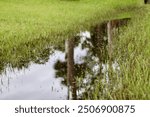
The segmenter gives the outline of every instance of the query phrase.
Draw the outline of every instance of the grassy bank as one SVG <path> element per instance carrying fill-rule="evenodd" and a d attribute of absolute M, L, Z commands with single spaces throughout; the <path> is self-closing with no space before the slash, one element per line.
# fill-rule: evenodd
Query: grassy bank
<path fill-rule="evenodd" d="M 111 85 L 106 85 L 106 86 L 102 83 L 101 82 L 93 84 L 95 88 L 91 95 L 90 99 L 123 99 L 128 100 L 128 99 L 132 100 L 136 100 L 141 99 L 141 100 L 150 99 L 150 68 L 150 38 L 150 21 L 149 23 L 150 15 L 150 5 L 146 5 L 142 11 L 139 11 L 131 21 L 127 27 L 121 29 L 121 34 L 117 35 L 113 44 L 114 44 L 114 56 L 113 54 L 114 59 L 119 65 L 119 72 L 113 71 L 115 70 L 110 70 L 110 74 L 109 76 Z M 100 91 L 101 89 L 103 93 L 99 93 L 99 89 Z M 90 98 L 84 97 L 88 100 Z"/>
<path fill-rule="evenodd" d="M 149 23 L 150 15 L 150 6 L 148 5 L 147 4 L 145 11 L 146 12 L 139 12 L 137 16 L 133 19 L 131 24 L 124 30 L 122 34 L 119 35 L 118 42 L 116 42 L 116 58 L 119 63 L 121 72 L 120 76 L 119 76 L 122 80 L 122 84 L 123 84 L 121 89 L 119 89 L 113 93 L 111 93 L 112 98 L 115 99 L 150 99 L 150 93 L 149 95 L 150 89 L 150 45 L 150 21 Z"/>

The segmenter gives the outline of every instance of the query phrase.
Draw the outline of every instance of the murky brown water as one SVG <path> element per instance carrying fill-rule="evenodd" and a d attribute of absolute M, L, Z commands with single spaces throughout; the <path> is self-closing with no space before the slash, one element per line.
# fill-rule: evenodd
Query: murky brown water
<path fill-rule="evenodd" d="M 66 63 L 69 61 L 67 53 L 66 55 L 66 48 L 67 44 L 64 44 L 64 48 L 54 47 L 50 47 L 53 52 L 49 55 L 48 51 L 48 61 L 41 64 L 37 64 L 30 62 L 30 67 L 19 70 L 16 68 L 7 67 L 6 71 L 0 75 L 1 84 L 0 82 L 0 99 L 69 99 L 74 99 L 70 93 L 70 92 L 75 90 L 76 94 L 75 93 L 77 99 L 83 99 L 83 96 L 87 93 L 93 90 L 93 84 L 97 78 L 102 79 L 109 83 L 108 68 L 108 60 L 112 59 L 110 54 L 113 52 L 111 42 L 107 40 L 112 39 L 111 31 L 127 24 L 128 18 L 126 19 L 109 21 L 96 26 L 90 31 L 80 32 L 74 40 L 73 49 L 73 56 L 72 65 Z M 71 78 L 67 74 L 68 71 L 70 72 L 73 71 L 73 75 L 72 78 L 76 81 L 74 85 L 77 86 L 72 90 L 69 89 L 67 78 Z M 114 59 L 112 65 L 114 69 L 119 70 L 119 66 Z M 67 66 L 73 69 L 71 70 L 67 70 Z M 110 32 L 108 31 L 110 27 Z M 42 63 L 42 60 L 39 61 Z"/>

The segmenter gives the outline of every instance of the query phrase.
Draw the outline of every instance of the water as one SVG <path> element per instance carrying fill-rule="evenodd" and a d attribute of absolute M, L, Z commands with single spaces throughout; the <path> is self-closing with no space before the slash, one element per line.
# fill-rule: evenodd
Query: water
<path fill-rule="evenodd" d="M 27 68 L 22 69 L 22 70 L 15 69 L 8 67 L 5 71 L 7 72 L 5 72 L 0 75 L 1 81 L 0 89 L 1 93 L 0 95 L 0 99 L 16 99 L 14 100 L 21 99 L 58 99 L 67 99 L 68 97 L 67 90 L 67 86 L 62 83 L 64 80 L 64 78 L 62 77 L 58 77 L 58 75 L 56 79 L 56 75 L 57 69 L 56 71 L 55 67 L 59 60 L 59 62 L 65 62 L 65 52 L 63 52 L 59 50 L 54 50 L 53 54 L 50 55 L 49 58 L 48 62 L 41 64 L 30 63 L 31 65 Z M 82 49 L 81 46 L 82 48 L 81 44 L 84 42 L 82 42 L 74 49 L 75 53 L 74 60 L 75 58 L 75 63 L 80 64 L 81 64 L 84 62 L 82 58 L 87 55 L 87 49 Z M 87 32 L 80 34 L 83 35 L 85 38 L 84 34 L 85 35 L 87 36 L 91 34 L 88 32 Z M 82 38 L 81 41 L 83 41 Z"/>
<path fill-rule="evenodd" d="M 0 86 L 0 99 L 15 99 L 13 100 L 22 99 L 20 100 L 29 99 L 44 99 L 42 100 L 51 99 L 49 100 L 57 99 L 57 100 L 73 99 L 71 96 L 72 89 L 69 89 L 67 79 L 68 78 L 67 73 L 67 68 L 69 65 L 67 63 L 67 56 L 66 49 L 68 45 L 65 42 L 63 49 L 58 47 L 51 47 L 52 54 L 51 52 L 50 56 L 48 51 L 48 62 L 40 60 L 39 61 L 44 64 L 38 64 L 30 62 L 30 64 L 28 68 L 19 69 L 10 67 L 7 67 L 5 71 L 0 76 L 1 83 Z M 109 42 L 108 39 L 111 35 L 108 36 L 108 21 L 94 27 L 90 32 L 88 31 L 80 32 L 74 40 L 74 45 L 73 52 L 74 50 L 72 61 L 73 59 L 73 65 L 71 66 L 73 69 L 73 79 L 75 79 L 75 89 L 73 89 L 76 93 L 77 99 L 81 99 L 94 89 L 94 83 L 98 80 L 102 80 L 104 83 L 109 84 L 110 78 L 108 71 L 110 65 L 108 60 L 112 59 L 111 55 L 112 51 L 112 47 Z M 127 24 L 128 18 L 121 20 L 114 20 L 109 22 L 113 28 L 110 31 L 118 28 Z M 118 72 L 120 68 L 115 59 L 114 58 L 111 65 L 114 70 Z"/>
<path fill-rule="evenodd" d="M 67 99 L 67 87 L 60 83 L 63 81 L 63 78 L 60 78 L 56 79 L 55 77 L 55 73 L 54 64 L 55 64 L 57 60 L 63 60 L 64 58 L 64 53 L 63 53 L 59 51 L 55 51 L 49 58 L 50 58 L 48 62 L 47 62 L 43 65 L 35 64 L 31 64 L 28 69 L 19 70 L 19 72 L 16 68 L 13 72 L 12 70 L 8 68 L 7 72 L 1 75 L 1 90 L 0 99 Z"/>

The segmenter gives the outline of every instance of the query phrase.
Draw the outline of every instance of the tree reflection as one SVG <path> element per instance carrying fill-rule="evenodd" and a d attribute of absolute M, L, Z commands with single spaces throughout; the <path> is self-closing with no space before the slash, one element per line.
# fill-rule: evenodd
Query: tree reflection
<path fill-rule="evenodd" d="M 83 37 L 83 35 L 82 35 L 74 40 L 70 40 L 69 44 L 67 45 L 71 48 L 72 54 L 71 52 L 71 59 L 67 59 L 70 55 L 67 55 L 66 60 L 65 62 L 57 61 L 55 65 L 55 69 L 57 70 L 56 75 L 56 77 L 62 77 L 65 79 L 62 83 L 66 85 L 67 85 L 67 74 L 71 75 L 70 74 L 70 72 L 73 76 L 73 81 L 71 80 L 70 82 L 74 82 L 76 79 L 76 83 L 77 87 L 76 87 L 78 99 L 83 99 L 83 98 L 91 95 L 92 96 L 93 91 L 97 87 L 93 86 L 96 84 L 100 86 L 96 89 L 99 94 L 98 94 L 96 98 L 100 98 L 98 97 L 102 95 L 106 92 L 103 89 L 109 84 L 108 81 L 109 81 L 111 76 L 109 76 L 108 71 L 107 65 L 108 61 L 112 61 L 112 51 L 113 38 L 119 31 L 119 27 L 122 26 L 126 25 L 129 19 L 127 18 L 128 19 L 119 20 L 115 20 L 107 22 L 105 22 L 99 25 L 97 25 L 93 28 L 92 29 L 90 33 L 91 34 L 91 38 Z M 86 55 L 87 56 L 82 57 L 83 61 L 82 63 L 74 63 L 73 58 L 73 47 L 78 45 L 76 44 L 79 43 L 82 45 L 82 49 L 87 49 L 88 51 Z M 73 44 L 75 40 L 76 45 L 73 45 Z M 83 43 L 82 39 L 85 38 L 84 42 Z M 108 38 L 112 40 L 108 41 Z M 71 63 L 68 61 L 72 61 Z M 93 98 L 88 97 L 91 99 Z M 104 70 L 105 67 L 105 72 Z"/>

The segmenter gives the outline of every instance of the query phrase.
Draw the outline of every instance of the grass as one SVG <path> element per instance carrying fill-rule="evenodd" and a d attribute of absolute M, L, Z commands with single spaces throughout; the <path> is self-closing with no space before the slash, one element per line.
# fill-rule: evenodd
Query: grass
<path fill-rule="evenodd" d="M 131 24 L 125 29 L 123 31 L 119 36 L 118 40 L 116 43 L 116 53 L 115 57 L 116 57 L 121 69 L 121 74 L 120 76 L 122 80 L 123 87 L 112 94 L 113 99 L 150 99 L 150 93 L 149 95 L 150 87 L 150 45 L 150 22 L 148 21 L 150 17 L 150 7 L 148 4 L 143 12 L 139 12 L 136 17 L 132 20 Z"/>
<path fill-rule="evenodd" d="M 123 1 L 115 0 L 81 0 L 77 1 L 55 0 L 1 0 L 0 3 L 0 55 L 1 53 L 0 60 L 0 65 L 2 70 L 4 66 L 10 64 L 15 67 L 27 66 L 30 61 L 35 61 L 40 58 L 42 53 L 43 53 L 44 49 L 50 45 L 61 43 L 66 39 L 71 37 L 81 30 L 88 30 L 92 26 L 101 22 L 106 19 L 114 17 L 124 17 L 122 16 L 117 16 L 117 13 L 113 13 L 116 11 L 120 14 L 130 15 L 132 11 L 124 10 L 119 12 L 119 9 L 122 8 L 136 6 L 142 3 L 138 2 L 141 0 L 127 0 Z"/>
<path fill-rule="evenodd" d="M 150 15 L 150 7 L 149 5 L 142 7 L 145 8 L 141 11 L 138 10 L 138 14 L 135 14 L 128 26 L 121 29 L 121 33 L 118 34 L 115 39 L 114 44 L 114 54 L 113 56 L 119 65 L 120 69 L 119 73 L 117 73 L 113 71 L 109 71 L 111 75 L 110 78 L 111 86 L 106 87 L 103 83 L 99 82 L 94 84 L 94 91 L 92 91 L 91 97 L 85 97 L 85 99 L 100 99 L 129 100 L 149 100 L 150 98 L 150 93 L 149 95 L 150 87 L 150 45 L 150 21 L 149 23 Z M 105 93 L 100 93 L 99 90 L 103 90 L 101 92 L 105 90 L 107 90 Z"/>
<path fill-rule="evenodd" d="M 58 44 L 61 45 L 64 40 L 71 37 L 76 34 L 80 31 L 89 30 L 93 26 L 102 22 L 105 20 L 120 18 L 125 17 L 133 17 L 130 25 L 122 29 L 122 33 L 120 33 L 116 39 L 114 52 L 114 56 L 117 60 L 120 66 L 120 72 L 119 76 L 113 73 L 112 78 L 116 79 L 116 85 L 119 81 L 117 79 L 121 79 L 122 87 L 116 90 L 116 89 L 111 88 L 106 96 L 102 96 L 98 93 L 99 88 L 103 88 L 100 82 L 93 85 L 96 87 L 94 92 L 92 92 L 92 99 L 150 99 L 150 93 L 149 95 L 150 87 L 150 72 L 149 70 L 150 66 L 150 62 L 149 58 L 150 54 L 150 40 L 149 42 L 150 34 L 150 6 L 146 5 L 147 6 L 142 5 L 142 0 L 78 0 L 74 1 L 64 0 L 1 0 L 0 3 L 0 70 L 2 70 L 8 65 L 20 68 L 27 67 L 30 61 L 36 62 L 41 59 L 47 61 L 47 56 L 51 52 L 49 46 Z M 87 96 L 85 99 L 89 99 Z M 139 9 L 142 7 L 143 9 Z"/>

